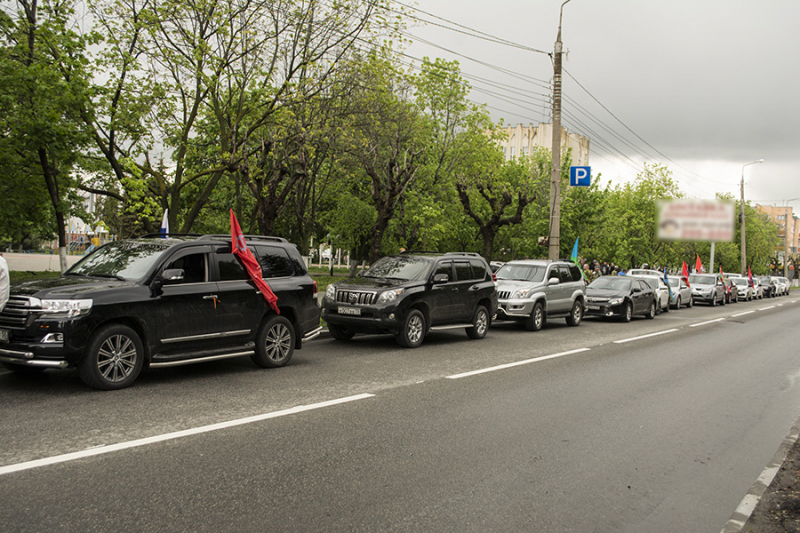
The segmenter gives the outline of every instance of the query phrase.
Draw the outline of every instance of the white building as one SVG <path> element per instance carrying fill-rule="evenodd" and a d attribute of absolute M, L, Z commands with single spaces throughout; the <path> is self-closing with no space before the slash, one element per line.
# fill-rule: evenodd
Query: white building
<path fill-rule="evenodd" d="M 548 149 L 552 149 L 552 124 L 541 123 L 537 125 L 530 124 L 526 126 L 519 124 L 515 126 L 508 126 L 500 129 L 507 134 L 507 138 L 499 143 L 507 161 L 520 155 L 524 156 L 530 154 L 535 146 L 543 147 Z M 567 129 L 562 127 L 561 141 L 562 147 L 562 156 L 568 149 L 572 149 L 572 164 L 576 166 L 588 166 L 590 142 L 588 138 L 578 134 L 570 134 Z"/>

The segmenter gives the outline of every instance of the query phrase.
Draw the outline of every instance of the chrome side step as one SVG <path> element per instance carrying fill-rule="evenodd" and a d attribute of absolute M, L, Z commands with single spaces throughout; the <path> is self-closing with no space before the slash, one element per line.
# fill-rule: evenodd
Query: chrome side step
<path fill-rule="evenodd" d="M 323 329 L 321 326 L 320 326 L 315 329 L 309 332 L 303 337 L 302 341 L 304 342 L 312 340 L 316 338 L 322 333 Z"/>
<path fill-rule="evenodd" d="M 157 362 L 151 362 L 149 366 L 151 368 L 165 368 L 169 367 L 182 366 L 190 364 L 206 362 L 239 357 L 247 355 L 253 355 L 254 351 L 246 351 L 198 358 L 190 359 L 184 359 L 175 361 Z"/>
<path fill-rule="evenodd" d="M 467 322 L 466 324 L 456 324 L 441 326 L 431 327 L 430 330 L 433 331 L 442 331 L 454 329 L 471 328 L 475 325 Z"/>

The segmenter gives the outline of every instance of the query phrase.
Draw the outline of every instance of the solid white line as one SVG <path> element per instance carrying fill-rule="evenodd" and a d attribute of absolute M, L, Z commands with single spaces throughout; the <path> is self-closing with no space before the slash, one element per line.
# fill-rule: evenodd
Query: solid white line
<path fill-rule="evenodd" d="M 450 376 L 446 376 L 447 379 L 458 379 L 475 375 L 514 367 L 527 364 L 551 359 L 582 352 L 589 351 L 589 348 L 583 348 L 569 351 L 516 362 L 496 366 L 474 371 L 467 372 Z"/>
<path fill-rule="evenodd" d="M 760 311 L 771 309 L 777 307 L 774 305 L 772 306 L 771 306 L 763 308 L 757 309 Z"/>
<path fill-rule="evenodd" d="M 753 310 L 749 310 L 751 311 L 748 311 L 732 315 L 730 316 L 734 317 L 737 317 L 749 314 L 755 313 L 755 311 Z"/>
<path fill-rule="evenodd" d="M 689 325 L 689 327 L 695 327 L 709 324 L 725 320 L 724 316 L 723 318 L 720 318 L 700 323 L 694 324 Z"/>
<path fill-rule="evenodd" d="M 678 329 L 671 329 L 667 330 L 631 338 L 620 340 L 612 341 L 618 344 L 625 343 L 646 338 L 652 337 L 668 333 L 679 331 Z"/>
<path fill-rule="evenodd" d="M 784 305 L 785 304 L 780 303 L 782 304 L 777 304 L 777 307 L 780 307 Z"/>
<path fill-rule="evenodd" d="M 120 443 L 91 448 L 81 451 L 0 467 L 0 475 L 71 461 L 161 442 L 238 426 L 331 406 L 373 397 L 373 394 L 362 394 L 352 396 L 273 412 L 189 429 Z"/>

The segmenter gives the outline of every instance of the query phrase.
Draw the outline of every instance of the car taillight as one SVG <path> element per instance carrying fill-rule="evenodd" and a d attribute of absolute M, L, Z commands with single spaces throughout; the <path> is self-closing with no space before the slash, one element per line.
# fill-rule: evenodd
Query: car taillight
<path fill-rule="evenodd" d="M 316 295 L 318 292 L 318 288 L 317 281 L 315 280 L 313 280 L 313 295 Z"/>
<path fill-rule="evenodd" d="M 492 277 L 494 282 L 496 283 L 497 282 L 497 278 L 495 273 L 492 273 Z"/>

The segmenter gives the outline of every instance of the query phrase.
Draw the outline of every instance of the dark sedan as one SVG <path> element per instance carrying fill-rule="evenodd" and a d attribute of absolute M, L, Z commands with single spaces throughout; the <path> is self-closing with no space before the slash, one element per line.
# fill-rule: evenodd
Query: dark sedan
<path fill-rule="evenodd" d="M 656 311 L 656 295 L 653 289 L 642 280 L 625 276 L 604 276 L 594 280 L 586 289 L 586 309 L 585 314 L 606 317 L 619 316 L 623 322 L 629 322 L 633 315 L 643 315 L 648 318 L 654 318 Z"/>

